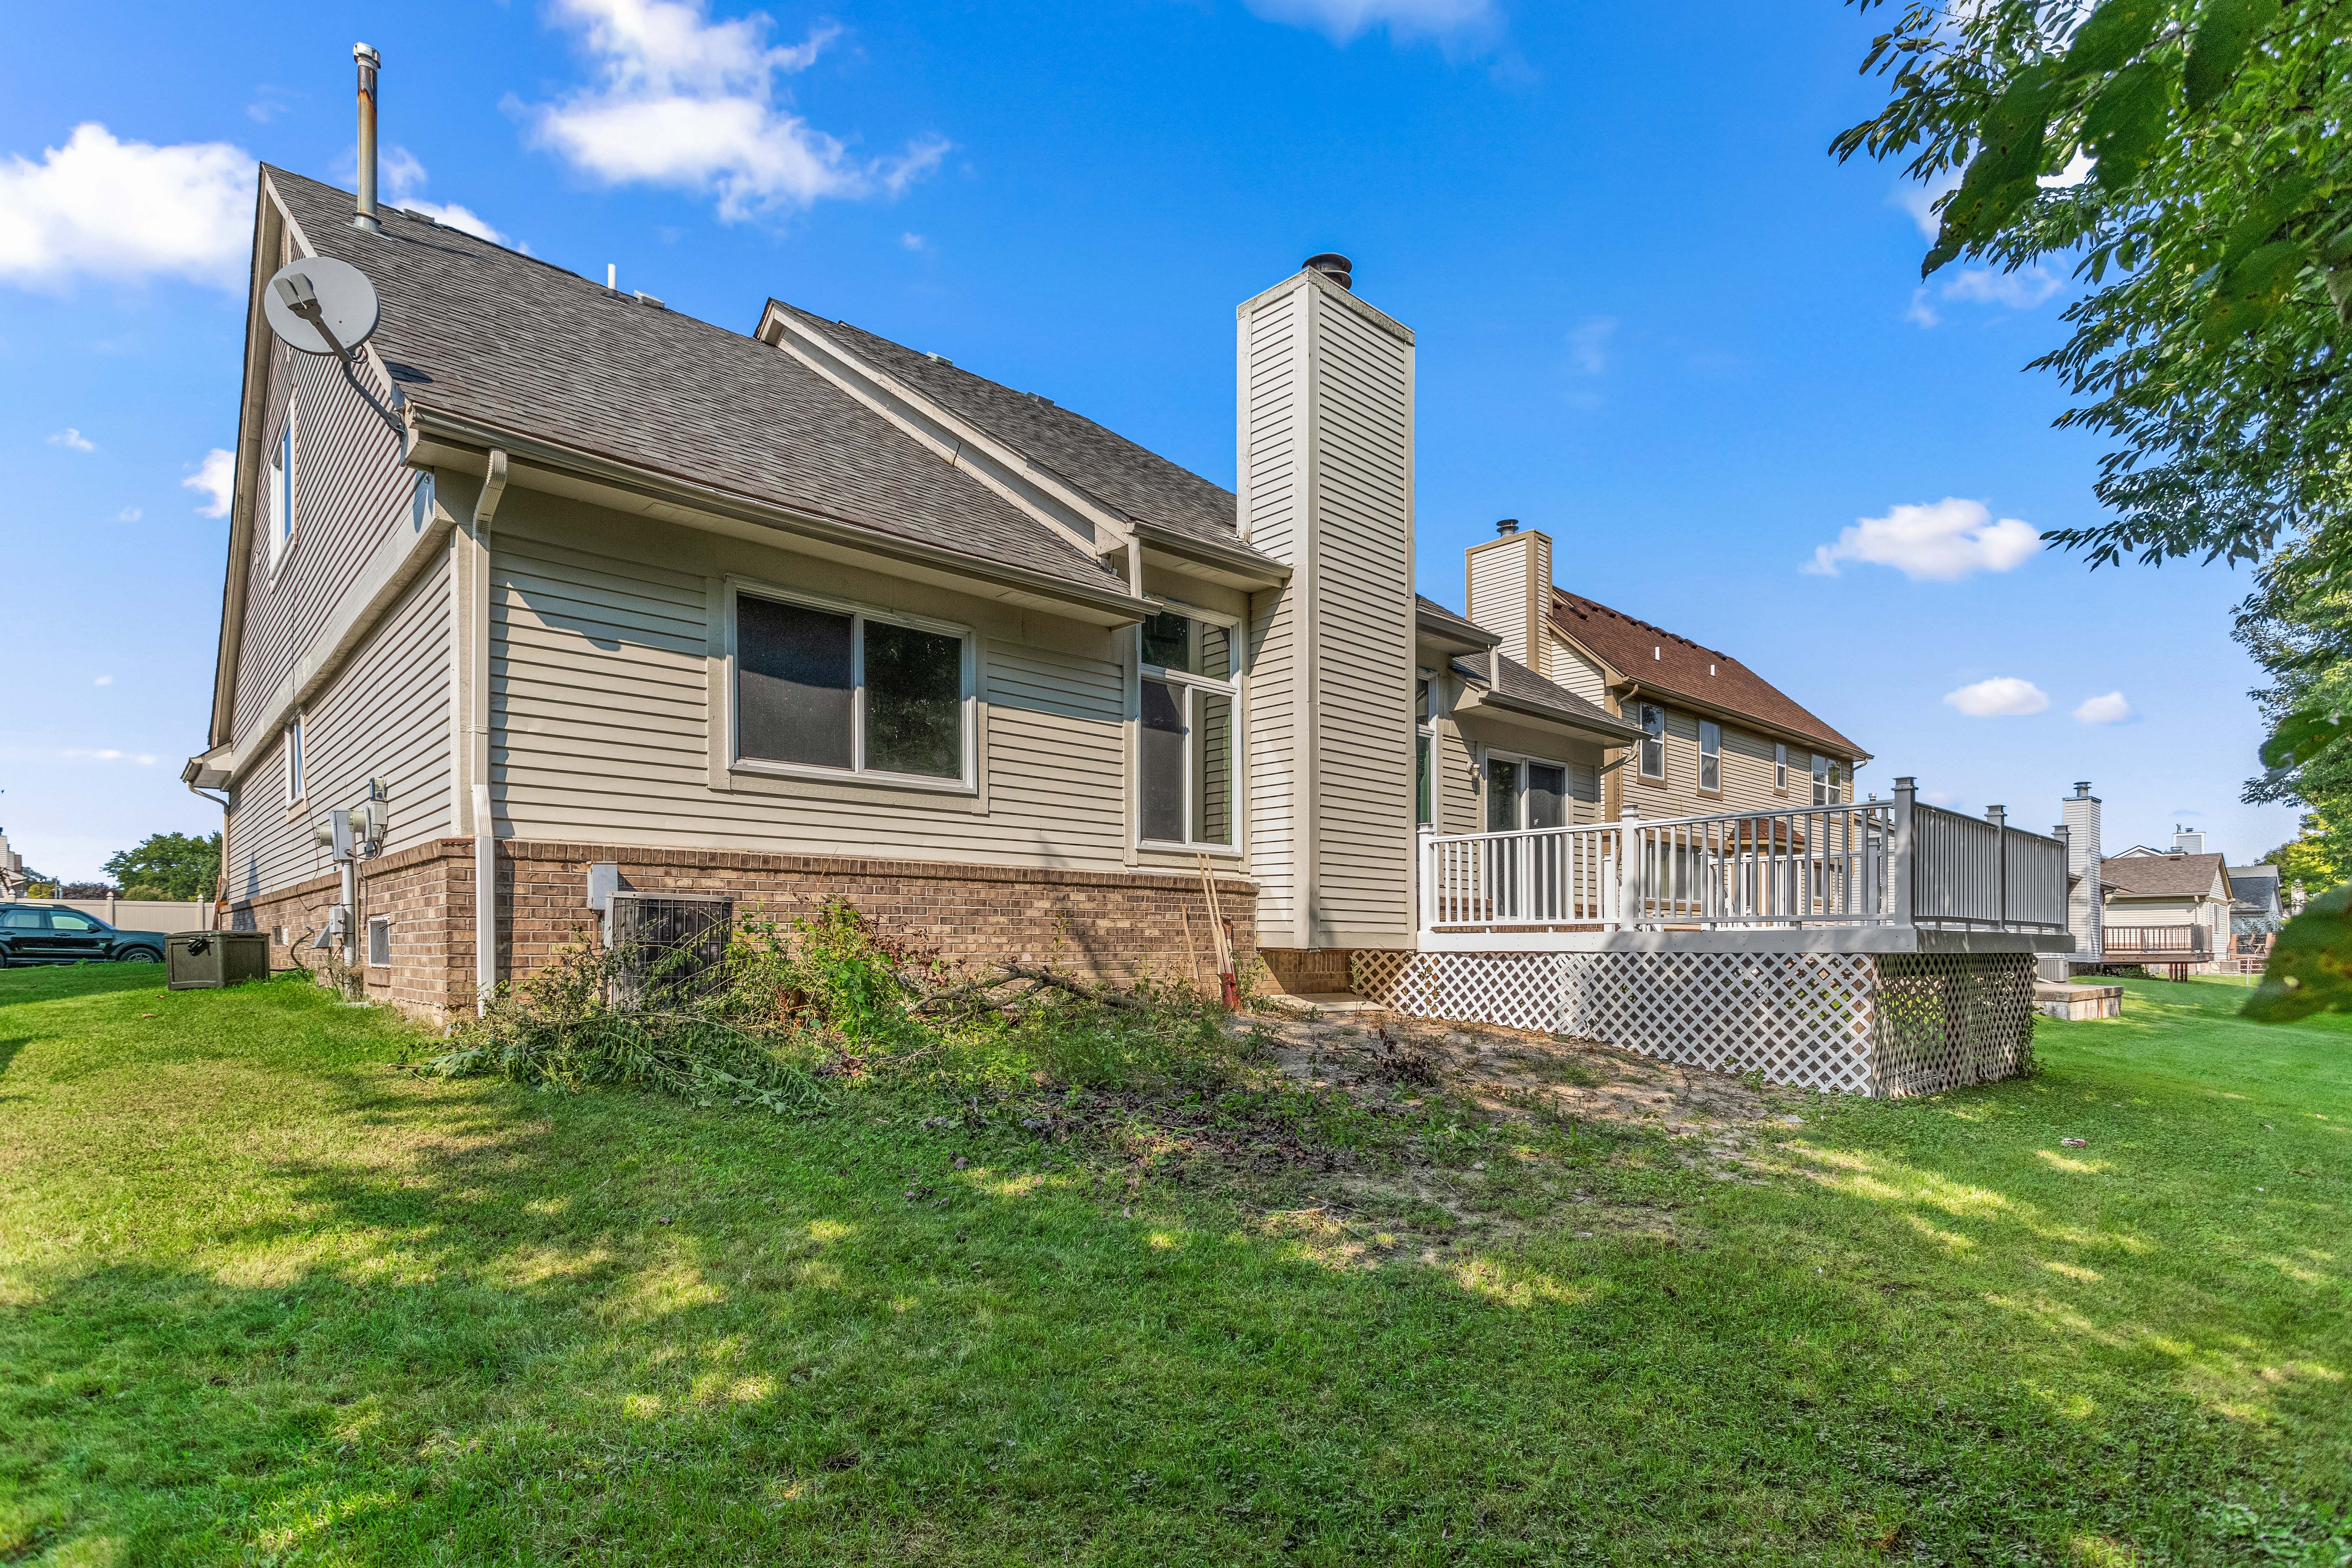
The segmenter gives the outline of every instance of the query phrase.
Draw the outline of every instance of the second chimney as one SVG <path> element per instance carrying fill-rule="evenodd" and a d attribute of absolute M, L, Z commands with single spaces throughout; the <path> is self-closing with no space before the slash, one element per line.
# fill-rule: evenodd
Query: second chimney
<path fill-rule="evenodd" d="M 1465 609 L 1467 619 L 1504 638 L 1501 651 L 1539 675 L 1550 679 L 1549 616 L 1552 578 L 1552 542 L 1542 530 L 1522 529 L 1515 519 L 1496 522 L 1497 537 L 1469 548 L 1465 552 L 1466 588 Z"/>

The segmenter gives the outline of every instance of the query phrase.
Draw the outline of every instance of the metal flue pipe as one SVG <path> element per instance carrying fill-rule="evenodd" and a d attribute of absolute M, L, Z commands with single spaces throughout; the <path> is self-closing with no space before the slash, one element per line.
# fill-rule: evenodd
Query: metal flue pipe
<path fill-rule="evenodd" d="M 358 42 L 352 51 L 357 68 L 358 122 L 359 126 L 357 197 L 353 227 L 369 232 L 381 231 L 377 216 L 378 127 L 377 80 L 381 57 L 375 47 Z"/>

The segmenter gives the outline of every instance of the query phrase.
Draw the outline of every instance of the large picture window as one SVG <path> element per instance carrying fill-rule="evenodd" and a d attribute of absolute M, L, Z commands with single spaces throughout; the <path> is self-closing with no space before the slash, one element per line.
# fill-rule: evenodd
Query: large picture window
<path fill-rule="evenodd" d="M 1139 837 L 1146 842 L 1229 848 L 1236 843 L 1235 718 L 1237 693 L 1234 633 L 1228 626 L 1173 612 L 1147 616 L 1139 631 L 1141 668 L 1138 740 Z"/>
<path fill-rule="evenodd" d="M 735 593 L 733 607 L 735 752 L 737 763 L 791 771 L 810 770 L 969 784 L 971 770 L 972 651 L 968 633 L 908 618 L 744 590 Z"/>

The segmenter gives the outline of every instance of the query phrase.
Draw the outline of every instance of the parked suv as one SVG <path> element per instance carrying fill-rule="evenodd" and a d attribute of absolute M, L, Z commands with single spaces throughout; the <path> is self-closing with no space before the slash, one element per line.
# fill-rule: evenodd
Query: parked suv
<path fill-rule="evenodd" d="M 0 965 L 108 962 L 160 963 L 163 960 L 166 938 L 162 932 L 121 931 L 91 915 L 64 907 L 12 903 L 0 906 Z"/>

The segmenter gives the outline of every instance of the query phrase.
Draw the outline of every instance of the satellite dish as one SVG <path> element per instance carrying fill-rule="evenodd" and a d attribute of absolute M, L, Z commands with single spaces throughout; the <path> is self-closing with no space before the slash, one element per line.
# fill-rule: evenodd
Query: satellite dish
<path fill-rule="evenodd" d="M 375 289 L 362 272 L 350 264 L 331 258 L 310 258 L 291 262 L 274 274 L 263 289 L 265 316 L 274 334 L 296 350 L 309 354 L 343 356 L 365 342 L 378 327 L 379 305 Z"/>

